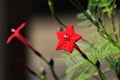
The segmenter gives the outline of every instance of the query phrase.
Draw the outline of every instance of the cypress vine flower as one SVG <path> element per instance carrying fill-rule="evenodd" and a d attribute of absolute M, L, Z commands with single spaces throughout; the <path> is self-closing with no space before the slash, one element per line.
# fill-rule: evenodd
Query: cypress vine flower
<path fill-rule="evenodd" d="M 11 29 L 11 32 L 13 32 L 13 34 L 9 36 L 6 43 L 9 44 L 12 40 L 13 38 L 17 38 L 18 39 L 24 44 L 34 51 L 36 50 L 34 49 L 33 48 L 27 40 L 20 34 L 20 30 L 24 28 L 26 24 L 24 21 L 15 31 L 15 29 Z"/>
<path fill-rule="evenodd" d="M 74 27 L 75 26 L 71 25 L 70 26 L 69 25 L 65 31 L 61 31 L 56 33 L 57 34 L 58 42 L 57 47 L 56 45 L 56 50 L 60 50 L 64 49 L 69 52 L 72 53 L 72 52 L 76 45 L 75 42 L 82 38 L 82 36 L 81 35 L 74 32 Z"/>

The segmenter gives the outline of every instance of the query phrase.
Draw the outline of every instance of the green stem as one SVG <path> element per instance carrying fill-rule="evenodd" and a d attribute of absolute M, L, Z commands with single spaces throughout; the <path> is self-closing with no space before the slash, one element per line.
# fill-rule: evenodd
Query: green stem
<path fill-rule="evenodd" d="M 54 66 L 49 65 L 49 62 L 43 57 L 41 57 L 44 62 L 45 60 L 45 63 L 49 66 L 50 70 L 51 71 L 53 76 L 55 80 L 59 80 L 59 79 L 54 69 Z"/>
<path fill-rule="evenodd" d="M 74 0 L 70 0 L 73 5 L 81 12 L 92 22 L 95 26 L 100 27 L 96 24 L 99 24 L 97 22 L 93 20 L 89 14 L 85 11 L 84 10 L 80 3 L 76 0 L 72 1 Z M 74 2 L 75 1 L 77 2 Z M 76 3 L 77 3 L 77 4 L 76 5 Z"/>
<path fill-rule="evenodd" d="M 49 66 L 50 70 L 51 71 L 53 76 L 55 80 L 59 80 L 59 79 L 54 69 L 54 64 L 53 66 L 49 65 L 49 63 L 42 55 L 41 59 Z"/>
<path fill-rule="evenodd" d="M 103 32 L 103 33 L 101 34 L 106 35 L 107 38 L 106 38 L 103 36 L 101 37 L 103 37 L 109 41 L 113 44 L 111 45 L 113 45 L 119 49 L 120 49 L 120 48 L 117 44 L 116 46 L 116 43 L 107 32 L 102 22 L 100 22 L 99 25 L 99 27 L 100 25 Z M 100 32 L 99 31 L 99 33 L 100 33 Z"/>
<path fill-rule="evenodd" d="M 27 66 L 21 59 L 17 59 L 16 61 L 25 69 L 33 75 L 41 80 L 42 80 L 42 79 L 41 75 L 39 75 L 34 71 Z"/>
<path fill-rule="evenodd" d="M 99 66 L 95 64 L 83 53 L 85 52 L 82 52 L 80 48 L 75 44 L 75 46 L 74 46 L 77 51 L 81 54 L 83 58 L 93 65 L 97 70 L 101 80 L 107 80 L 103 73 L 102 72 L 100 68 L 101 67 L 97 67 Z"/>
<path fill-rule="evenodd" d="M 56 74 L 53 66 L 50 66 L 50 69 L 55 79 L 56 80 L 60 80 L 57 76 Z"/>
<path fill-rule="evenodd" d="M 103 73 L 102 72 L 100 68 L 98 68 L 90 59 L 86 59 L 87 61 L 91 63 L 94 67 L 96 67 L 96 68 L 98 71 L 99 77 L 100 75 L 101 80 L 107 80 Z"/>
<path fill-rule="evenodd" d="M 118 79 L 120 80 L 120 61 L 119 63 L 120 59 L 119 57 L 119 61 L 116 63 L 115 67 L 115 71 Z"/>
<path fill-rule="evenodd" d="M 52 0 L 48 0 L 48 5 L 50 9 L 52 15 L 56 20 L 59 24 L 63 25 L 63 27 L 67 28 L 67 26 L 60 20 L 56 14 L 55 10 L 54 9 L 54 4 Z"/>
<path fill-rule="evenodd" d="M 112 11 L 111 18 L 112 22 L 112 26 L 114 33 L 116 40 L 117 42 L 118 40 L 118 38 L 115 26 L 114 15 L 114 11 Z"/>
<path fill-rule="evenodd" d="M 62 25 L 66 28 L 68 27 L 56 16 L 58 15 L 54 15 L 54 17 L 58 23 Z"/>
<path fill-rule="evenodd" d="M 116 3 L 116 0 L 113 0 L 112 7 L 112 12 L 111 10 L 112 14 L 111 12 L 111 18 L 112 26 L 115 37 L 116 41 L 118 41 L 117 31 L 116 31 L 114 18 L 114 7 Z"/>
<path fill-rule="evenodd" d="M 118 15 L 118 20 L 119 18 L 118 22 L 118 26 L 119 32 L 118 34 L 120 39 L 120 15 Z M 120 11 L 118 11 L 118 14 L 120 14 Z"/>
<path fill-rule="evenodd" d="M 34 53 L 35 51 L 35 55 L 36 54 L 49 66 L 50 70 L 51 71 L 53 76 L 55 80 L 59 80 L 59 79 L 56 73 L 55 74 L 54 65 L 50 65 L 48 61 L 47 62 L 46 58 L 43 57 L 39 52 L 35 50 Z"/>

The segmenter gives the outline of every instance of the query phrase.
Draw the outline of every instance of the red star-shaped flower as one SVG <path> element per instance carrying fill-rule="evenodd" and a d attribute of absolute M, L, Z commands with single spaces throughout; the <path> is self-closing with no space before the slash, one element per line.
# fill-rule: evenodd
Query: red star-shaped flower
<path fill-rule="evenodd" d="M 72 53 L 73 49 L 74 49 L 76 44 L 74 43 L 77 41 L 82 38 L 82 36 L 74 32 L 74 28 L 73 25 L 71 25 L 64 31 L 58 32 L 56 33 L 58 38 L 58 43 L 56 47 L 56 50 L 60 50 L 64 49 L 69 52 Z"/>
<path fill-rule="evenodd" d="M 25 27 L 26 23 L 24 22 L 15 30 L 16 29 L 11 29 L 11 32 L 13 32 L 13 34 L 9 36 L 6 43 L 9 44 L 12 40 L 13 38 L 17 38 L 18 39 L 27 46 L 33 50 L 35 50 L 33 48 L 27 40 L 20 34 L 20 30 Z"/>

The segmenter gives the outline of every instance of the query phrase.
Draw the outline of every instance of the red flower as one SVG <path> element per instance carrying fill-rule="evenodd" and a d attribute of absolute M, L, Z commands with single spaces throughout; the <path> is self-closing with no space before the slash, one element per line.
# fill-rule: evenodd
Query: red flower
<path fill-rule="evenodd" d="M 6 43 L 9 44 L 10 43 L 12 39 L 16 37 L 18 39 L 27 46 L 33 50 L 34 50 L 27 40 L 20 34 L 20 30 L 25 27 L 26 23 L 24 22 L 15 30 L 16 29 L 11 29 L 11 33 L 12 32 L 14 33 L 10 36 L 8 38 Z"/>
<path fill-rule="evenodd" d="M 64 49 L 69 52 L 72 53 L 73 49 L 74 49 L 76 44 L 74 43 L 77 41 L 82 38 L 82 36 L 74 32 L 74 28 L 73 25 L 71 25 L 64 31 L 58 32 L 56 33 L 58 38 L 58 43 L 56 47 L 56 50 L 60 50 Z"/>

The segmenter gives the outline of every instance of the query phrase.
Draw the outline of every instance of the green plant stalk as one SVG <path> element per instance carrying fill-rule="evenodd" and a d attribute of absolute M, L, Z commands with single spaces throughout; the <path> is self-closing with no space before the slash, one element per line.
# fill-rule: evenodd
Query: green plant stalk
<path fill-rule="evenodd" d="M 111 14 L 112 26 L 115 37 L 116 41 L 118 41 L 118 39 L 117 32 L 115 26 L 114 17 L 113 13 Z"/>
<path fill-rule="evenodd" d="M 22 60 L 18 59 L 16 61 L 25 69 L 33 75 L 41 80 L 43 80 L 41 76 L 42 75 L 39 75 L 27 66 Z"/>
<path fill-rule="evenodd" d="M 118 26 L 119 30 L 118 35 L 120 39 L 120 15 L 118 15 L 119 22 L 118 20 L 119 24 L 118 23 L 119 28 Z M 117 12 L 120 14 L 120 11 Z"/>
<path fill-rule="evenodd" d="M 100 68 L 100 65 L 99 67 L 95 64 L 86 56 L 84 52 L 82 52 L 80 48 L 75 44 L 75 49 L 81 54 L 83 58 L 93 65 L 97 70 L 101 80 L 107 80 L 103 73 L 102 72 Z"/>
<path fill-rule="evenodd" d="M 50 9 L 52 15 L 56 20 L 58 23 L 62 25 L 66 28 L 68 27 L 65 25 L 64 24 L 58 17 L 55 12 L 54 8 L 54 4 L 52 0 L 48 0 L 48 5 Z"/>
<path fill-rule="evenodd" d="M 50 69 L 55 79 L 56 80 L 60 80 L 57 76 L 54 69 L 54 66 L 50 66 Z"/>
<path fill-rule="evenodd" d="M 99 28 L 99 26 L 97 25 L 98 23 L 92 19 L 91 16 L 85 11 L 84 10 L 80 4 L 77 0 L 74 0 L 74 1 L 73 0 L 70 0 L 71 2 L 81 12 L 97 27 Z M 76 1 L 76 3 L 74 1 Z M 78 3 L 78 4 L 75 4 Z"/>
<path fill-rule="evenodd" d="M 106 78 L 99 67 L 98 68 L 90 59 L 86 59 L 87 61 L 91 63 L 94 67 L 96 67 L 96 68 L 101 79 L 102 80 L 108 80 Z"/>
<path fill-rule="evenodd" d="M 118 34 L 120 39 L 120 15 L 118 16 L 119 18 L 119 33 Z M 120 55 L 119 57 L 119 62 L 120 60 Z M 119 71 L 120 69 L 120 65 L 119 66 Z M 120 76 L 119 77 L 118 79 L 120 80 Z M 120 13 L 120 11 L 117 12 Z M 120 62 L 118 63 L 120 64 Z M 118 74 L 120 75 L 120 73 Z"/>
<path fill-rule="evenodd" d="M 112 6 L 112 10 L 113 8 L 111 15 L 111 19 L 113 31 L 116 39 L 117 42 L 118 40 L 117 31 L 116 31 L 114 18 L 114 6 L 116 2 L 116 0 L 114 0 Z"/>
<path fill-rule="evenodd" d="M 120 64 L 119 60 L 116 64 L 116 69 L 115 67 L 116 74 L 119 80 L 120 80 Z M 120 58 L 119 59 L 120 61 Z"/>
<path fill-rule="evenodd" d="M 59 80 L 59 79 L 54 69 L 54 64 L 53 66 L 49 64 L 50 63 L 46 60 L 47 59 L 43 57 L 38 51 L 34 51 L 35 53 L 36 54 L 48 65 L 53 76 L 55 80 Z"/>
<path fill-rule="evenodd" d="M 85 59 L 90 63 L 96 68 L 101 79 L 102 80 L 107 80 L 103 73 L 102 73 L 101 69 L 96 66 L 90 59 Z"/>

